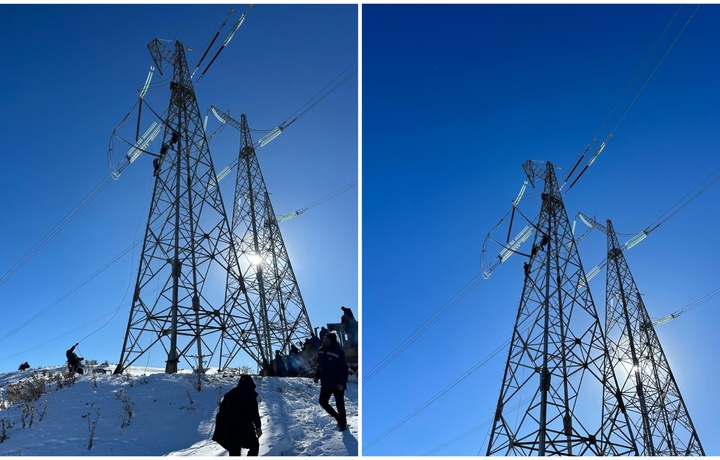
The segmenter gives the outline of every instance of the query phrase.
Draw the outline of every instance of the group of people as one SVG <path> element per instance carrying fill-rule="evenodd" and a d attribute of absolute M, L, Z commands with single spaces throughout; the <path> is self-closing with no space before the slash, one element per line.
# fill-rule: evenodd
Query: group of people
<path fill-rule="evenodd" d="M 302 376 L 306 377 L 310 376 L 314 373 L 316 366 L 316 362 L 317 348 L 306 342 L 301 352 L 295 345 L 291 345 L 290 351 L 288 355 L 282 355 L 279 349 L 275 351 L 275 359 L 271 362 L 272 374 L 280 377 L 293 377 Z M 313 336 L 319 344 L 320 340 Z"/>
<path fill-rule="evenodd" d="M 321 327 L 319 332 L 317 327 L 305 341 L 296 345 L 292 344 L 288 355 L 283 355 L 280 350 L 275 350 L 275 355 L 267 374 L 283 377 L 313 377 L 317 364 L 317 353 L 322 343 L 323 337 L 329 332 L 335 333 L 340 347 L 345 350 L 358 347 L 358 323 L 351 309 L 342 305 L 343 314 L 340 323 L 329 323 L 327 328 Z"/>
<path fill-rule="evenodd" d="M 338 431 L 347 430 L 347 421 L 344 396 L 349 374 L 347 362 L 343 348 L 357 347 L 357 323 L 350 308 L 342 306 L 343 314 L 338 332 L 340 339 L 334 330 L 321 329 L 320 334 L 316 333 L 303 344 L 303 352 L 317 352 L 316 367 L 313 379 L 315 383 L 320 382 L 319 404 L 337 423 Z M 216 425 L 212 439 L 228 451 L 230 456 L 240 456 L 243 448 L 248 449 L 247 456 L 257 456 L 259 452 L 259 439 L 262 433 L 255 383 L 250 375 L 242 375 L 237 386 L 225 394 L 216 417 Z M 297 376 L 301 361 L 299 349 L 293 345 L 289 356 L 285 357 L 276 352 L 276 375 L 285 376 Z M 75 353 L 76 343 L 66 353 L 68 369 L 72 372 L 83 373 L 81 365 L 83 359 Z M 330 403 L 331 395 L 335 400 L 335 408 Z"/>
<path fill-rule="evenodd" d="M 242 375 L 237 386 L 225 394 L 216 417 L 216 425 L 212 439 L 228 451 L 230 456 L 240 456 L 243 448 L 248 449 L 247 456 L 257 456 L 259 452 L 259 438 L 262 434 L 257 398 L 256 386 L 251 376 Z M 347 430 L 347 422 L 344 398 L 349 373 L 345 355 L 334 333 L 328 332 L 324 336 L 318 351 L 316 372 L 314 378 L 315 383 L 320 382 L 319 404 L 337 423 L 338 431 Z M 330 403 L 330 396 L 334 396 L 336 409 Z"/>

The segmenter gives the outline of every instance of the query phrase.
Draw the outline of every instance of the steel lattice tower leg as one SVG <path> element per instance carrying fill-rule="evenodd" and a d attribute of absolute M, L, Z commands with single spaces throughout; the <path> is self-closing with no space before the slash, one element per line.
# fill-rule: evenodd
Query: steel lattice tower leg
<path fill-rule="evenodd" d="M 607 352 L 599 318 L 590 293 L 552 165 L 547 163 L 545 170 L 529 160 L 523 166 L 532 185 L 536 179 L 543 178 L 545 183 L 541 209 L 518 312 L 513 332 L 501 390 L 486 455 L 620 455 L 636 453 L 628 420 L 618 408 L 603 417 L 600 410 L 601 395 L 605 388 L 616 394 L 617 383 L 611 369 L 604 368 Z"/>
<path fill-rule="evenodd" d="M 235 250 L 229 223 L 221 197 L 200 114 L 182 44 L 176 41 L 174 53 L 156 39 L 148 47 L 159 70 L 168 62 L 174 69 L 162 148 L 154 163 L 156 178 L 129 320 L 120 360 L 114 373 L 120 373 L 153 348 L 161 346 L 166 357 L 166 373 L 177 373 L 179 360 L 183 359 L 197 373 L 212 365 L 224 370 L 240 348 L 239 338 L 228 334 L 238 321 L 240 305 L 244 302 L 242 288 L 230 293 L 224 285 L 228 273 L 233 273 L 235 284 L 242 286 L 240 275 L 229 269 L 231 257 Z"/>
<path fill-rule="evenodd" d="M 267 369 L 275 351 L 287 354 L 292 343 L 304 340 L 312 335 L 313 329 L 300 292 L 261 171 L 253 144 L 247 119 L 243 113 L 240 123 L 241 138 L 232 225 L 237 247 L 238 261 L 232 266 L 239 272 L 228 278 L 228 285 L 237 287 L 235 279 L 244 280 L 252 314 L 243 322 L 238 323 L 239 331 L 245 341 L 253 346 L 256 351 L 248 351 L 262 367 Z"/>
<path fill-rule="evenodd" d="M 639 454 L 645 456 L 674 456 L 705 455 L 652 323 L 626 261 L 611 222 L 607 220 L 607 232 L 608 242 L 606 330 L 611 353 L 611 362 L 620 381 L 624 402 L 634 427 Z"/>

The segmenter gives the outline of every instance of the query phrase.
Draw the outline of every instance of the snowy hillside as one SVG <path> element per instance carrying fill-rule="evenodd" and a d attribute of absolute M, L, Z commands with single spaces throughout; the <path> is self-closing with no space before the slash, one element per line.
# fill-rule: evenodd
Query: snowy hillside
<path fill-rule="evenodd" d="M 106 456 L 111 455 L 153 456 L 162 455 L 200 455 L 213 456 L 228 455 L 224 449 L 211 440 L 215 417 L 221 397 L 238 383 L 239 374 L 229 371 L 222 373 L 211 372 L 201 377 L 190 373 L 166 374 L 159 369 L 140 371 L 134 368 L 124 375 L 85 374 L 77 377 L 74 383 L 61 377 L 62 367 L 0 373 L 0 456 L 15 455 L 31 456 L 74 455 Z M 254 377 L 257 387 L 263 434 L 260 440 L 260 455 L 354 456 L 358 454 L 358 384 L 350 380 L 345 396 L 349 429 L 340 433 L 335 422 L 318 404 L 319 386 L 307 378 Z M 20 387 L 42 394 L 35 402 L 21 402 L 17 392 Z"/>

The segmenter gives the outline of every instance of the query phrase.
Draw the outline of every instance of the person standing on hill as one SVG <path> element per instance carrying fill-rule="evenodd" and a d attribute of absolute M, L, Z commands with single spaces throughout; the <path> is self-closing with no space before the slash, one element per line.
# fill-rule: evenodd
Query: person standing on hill
<path fill-rule="evenodd" d="M 78 357 L 74 351 L 78 344 L 79 343 L 75 343 L 71 348 L 66 351 L 66 355 L 68 367 L 69 371 L 73 373 L 83 374 L 83 370 L 81 366 L 81 361 L 82 363 L 83 358 Z"/>
<path fill-rule="evenodd" d="M 237 386 L 225 394 L 216 417 L 216 426 L 212 439 L 228 451 L 230 456 L 240 456 L 242 447 L 249 449 L 247 456 L 259 456 L 259 438 L 262 434 L 257 398 L 256 385 L 250 375 L 242 375 Z"/>
<path fill-rule="evenodd" d="M 347 426 L 346 413 L 344 401 L 344 392 L 347 384 L 348 376 L 348 368 L 345 355 L 338 343 L 337 336 L 333 333 L 327 333 L 323 339 L 322 345 L 318 351 L 318 365 L 314 379 L 315 383 L 321 380 L 321 386 L 319 399 L 319 403 L 337 422 L 339 431 L 345 431 Z M 332 394 L 336 401 L 337 411 L 329 404 L 329 399 Z"/>
<path fill-rule="evenodd" d="M 343 314 L 341 318 L 341 322 L 343 325 L 344 332 L 347 336 L 347 339 L 345 348 L 358 348 L 358 323 L 354 316 L 352 311 L 349 307 L 342 306 Z"/>

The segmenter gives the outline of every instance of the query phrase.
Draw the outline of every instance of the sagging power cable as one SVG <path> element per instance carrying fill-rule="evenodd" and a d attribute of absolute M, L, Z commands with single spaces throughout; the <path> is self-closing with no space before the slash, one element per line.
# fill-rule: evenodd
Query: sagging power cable
<path fill-rule="evenodd" d="M 621 249 L 624 251 L 630 249 L 646 239 L 649 235 L 692 202 L 709 189 L 713 185 L 720 181 L 720 166 L 705 178 L 678 201 L 667 211 L 660 216 L 643 230 L 633 236 L 627 241 L 623 245 Z M 597 275 L 600 271 L 607 263 L 607 258 L 586 273 L 586 279 L 588 282 Z M 594 225 L 579 213 L 580 220 L 592 229 Z"/>
<path fill-rule="evenodd" d="M 111 173 L 106 176 L 44 236 L 17 262 L 0 278 L 0 287 L 4 284 L 73 220 L 103 192 L 115 179 L 119 178 L 121 172 L 132 163 L 130 153 L 135 149 L 139 154 L 159 132 L 160 124 L 153 125 L 139 141 L 148 141 L 141 147 L 137 142 L 133 144 L 122 140 L 132 146 L 129 152 L 130 156 L 126 155 L 121 163 L 117 167 L 112 159 L 113 144 L 112 140 L 118 127 L 126 121 L 139 102 L 138 101 L 115 129 L 111 138 L 109 151 L 108 151 Z M 311 100 L 305 103 L 306 109 L 296 116 L 286 126 L 295 121 L 301 116 L 338 88 L 341 84 L 346 82 L 349 77 L 343 79 L 329 90 L 323 93 L 311 106 L 307 107 Z M 146 92 L 148 79 L 140 93 L 141 100 Z M 158 114 L 148 105 L 152 112 Z M 301 111 L 299 108 L 293 115 Z M 337 76 L 333 81 L 339 80 Z M 237 166 L 237 161 L 233 164 Z M 332 82 L 325 87 L 330 86 Z"/>
<path fill-rule="evenodd" d="M 4 284 L 14 275 L 56 236 L 74 219 L 88 206 L 113 182 L 109 174 L 107 175 L 87 194 L 82 198 L 78 204 L 74 207 L 52 228 L 18 261 L 0 278 L 0 286 Z"/>
<path fill-rule="evenodd" d="M 207 66 L 203 71 L 195 84 L 199 83 L 202 78 L 206 73 L 215 61 L 220 54 L 230 42 L 238 30 L 245 20 L 247 14 L 250 9 L 254 5 L 250 4 L 246 10 L 241 16 L 239 20 L 234 24 L 229 33 Z M 225 25 L 227 18 L 221 27 Z"/>
<path fill-rule="evenodd" d="M 216 32 L 210 42 L 207 46 L 201 58 L 197 64 L 191 75 L 191 79 L 199 68 L 210 50 L 219 36 L 221 31 L 234 11 L 234 6 L 230 10 L 230 11 L 226 17 L 216 31 Z"/>
<path fill-rule="evenodd" d="M 426 331 L 455 306 L 483 280 L 482 274 L 478 273 L 457 293 L 449 300 L 429 318 L 419 326 L 399 345 L 394 349 L 378 364 L 368 372 L 363 375 L 363 384 L 367 383 L 402 353 L 406 349 L 422 336 Z"/>
<path fill-rule="evenodd" d="M 108 262 L 94 272 L 89 276 L 67 292 L 40 311 L 0 338 L 0 343 L 29 325 L 77 291 L 103 272 L 143 242 L 143 238 L 137 239 L 128 247 L 115 256 Z M 302 208 L 302 212 L 298 212 L 278 218 L 278 222 L 284 221 L 296 217 L 304 212 L 321 204 L 357 186 L 357 181 L 353 182 Z M 114 316 L 108 322 L 84 338 L 83 340 L 91 336 L 103 328 L 113 320 Z M 128 284 L 125 295 L 126 295 L 130 287 Z M 120 306 L 115 310 L 115 314 L 119 310 Z"/>
<path fill-rule="evenodd" d="M 491 428 L 493 420 L 494 419 L 490 418 L 463 433 L 423 454 L 426 455 L 431 455 L 464 439 L 476 433 L 484 428 Z M 507 408 L 507 413 L 510 414 L 518 410 L 520 406 L 529 402 L 534 398 L 529 397 L 519 401 L 514 405 Z M 483 447 L 482 445 L 477 455 L 482 456 Z"/>
<path fill-rule="evenodd" d="M 290 115 L 287 119 L 280 124 L 281 129 L 284 129 L 292 124 L 336 90 L 346 82 L 353 76 L 357 74 L 358 70 L 357 67 L 358 61 L 356 60 L 346 68 L 324 87 L 319 91 L 294 113 Z"/>
<path fill-rule="evenodd" d="M 316 207 L 358 186 L 358 181 L 356 180 L 330 193 L 308 205 L 293 212 L 277 217 L 277 222 L 280 223 L 294 218 L 302 214 L 307 211 Z"/>
<path fill-rule="evenodd" d="M 693 18 L 699 8 L 699 4 L 689 17 L 683 26 L 637 93 L 624 112 L 617 123 L 602 143 L 595 151 L 585 166 L 571 184 L 565 193 L 569 192 L 587 170 L 596 160 L 600 153 L 603 151 L 610 139 L 622 123 L 627 115 L 677 42 Z M 642 69 L 645 65 L 648 59 L 660 42 L 673 22 L 682 7 L 682 4 L 675 13 L 667 26 L 639 67 L 635 74 L 606 119 L 598 130 L 598 134 L 605 126 L 613 114 Z M 597 138 L 597 133 L 578 159 L 563 183 L 560 188 L 562 190 L 578 167 L 590 148 Z"/>
<path fill-rule="evenodd" d="M 417 415 L 447 393 L 456 386 L 469 377 L 495 356 L 506 348 L 510 343 L 510 339 L 494 350 L 487 356 L 477 363 L 452 383 L 446 387 L 422 405 L 388 429 L 363 446 L 363 451 L 369 449 L 392 432 Z"/>
<path fill-rule="evenodd" d="M 658 318 L 652 320 L 653 324 L 656 326 L 665 324 L 677 318 L 684 313 L 696 308 L 701 305 L 719 296 L 720 296 L 720 288 L 717 289 L 694 301 L 682 308 L 668 315 Z"/>
<path fill-rule="evenodd" d="M 67 292 L 34 315 L 4 335 L 0 337 L 0 343 L 26 327 L 70 296 L 88 283 L 128 253 L 143 240 L 138 240 L 113 258 L 89 276 L 72 288 Z"/>

